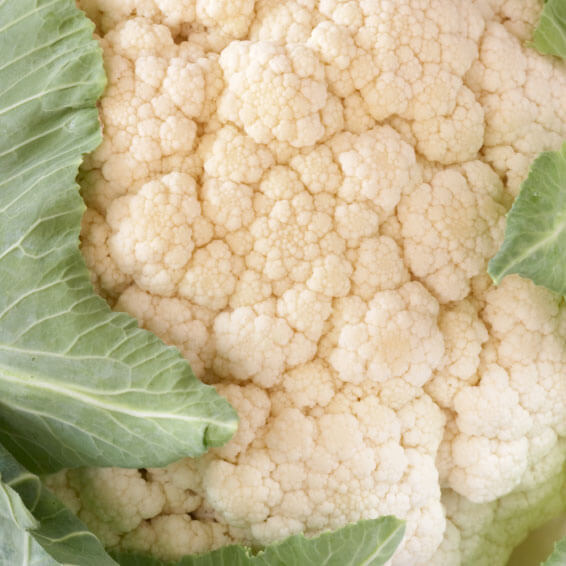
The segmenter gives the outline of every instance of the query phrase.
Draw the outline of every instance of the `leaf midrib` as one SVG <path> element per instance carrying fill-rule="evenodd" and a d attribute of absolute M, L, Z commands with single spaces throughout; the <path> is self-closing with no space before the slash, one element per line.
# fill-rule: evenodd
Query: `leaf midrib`
<path fill-rule="evenodd" d="M 36 375 L 22 373 L 18 375 L 12 368 L 0 364 L 0 381 L 40 390 L 59 395 L 84 403 L 98 409 L 112 413 L 119 413 L 138 418 L 164 420 L 174 420 L 190 423 L 194 422 L 205 423 L 224 428 L 231 428 L 221 421 L 202 416 L 192 417 L 181 414 L 156 411 L 136 410 L 118 403 L 110 403 L 105 397 L 123 394 L 137 391 L 132 389 L 104 392 L 102 400 L 96 395 L 91 395 L 81 392 L 78 388 L 72 387 L 67 382 L 65 387 L 49 381 Z M 155 396 L 162 395 L 162 392 L 156 391 Z M 142 390 L 146 394 L 150 394 L 150 390 Z"/>
<path fill-rule="evenodd" d="M 516 266 L 521 264 L 524 260 L 533 255 L 540 249 L 552 244 L 560 238 L 566 230 L 566 219 L 557 224 L 555 228 L 547 236 L 525 249 L 521 254 L 516 257 L 507 265 L 498 278 L 499 281 L 506 275 L 513 272 L 513 270 Z"/>

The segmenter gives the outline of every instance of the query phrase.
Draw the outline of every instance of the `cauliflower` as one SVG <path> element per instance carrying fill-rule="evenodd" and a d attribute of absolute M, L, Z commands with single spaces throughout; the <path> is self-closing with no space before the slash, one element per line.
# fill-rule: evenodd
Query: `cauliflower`
<path fill-rule="evenodd" d="M 108 210 L 107 219 L 112 233 L 108 240 L 108 246 L 111 257 L 122 272 L 131 276 L 140 287 L 157 295 L 168 296 L 174 295 L 195 247 L 195 240 L 206 241 L 210 239 L 210 224 L 201 222 L 201 205 L 197 198 L 196 185 L 194 178 L 182 174 L 172 173 L 159 180 L 148 182 L 134 195 L 128 195 L 114 200 Z M 192 234 L 196 226 L 200 227 L 201 234 Z"/>
<path fill-rule="evenodd" d="M 110 548 L 148 551 L 166 560 L 232 543 L 264 545 L 301 531 L 309 536 L 359 520 L 392 514 L 406 520 L 407 532 L 391 566 L 502 566 L 526 533 L 565 509 L 563 465 L 566 455 L 566 307 L 559 297 L 512 275 L 496 289 L 485 274 L 487 262 L 502 243 L 505 216 L 535 154 L 558 146 L 566 136 L 565 67 L 525 46 L 540 10 L 539 0 L 318 0 L 213 0 L 81 0 L 98 25 L 109 81 L 100 106 L 105 141 L 86 161 L 80 178 L 88 209 L 83 222 L 82 249 L 98 292 L 183 353 L 200 379 L 212 384 L 239 411 L 240 427 L 232 441 L 196 460 L 185 459 L 161 470 L 68 470 L 49 482 Z"/>
<path fill-rule="evenodd" d="M 402 228 L 405 256 L 409 267 L 414 274 L 425 281 L 442 303 L 464 299 L 470 292 L 470 279 L 484 271 L 486 261 L 494 255 L 502 239 L 504 226 L 503 186 L 500 179 L 491 168 L 479 161 L 471 161 L 464 164 L 458 169 L 452 167 L 446 168 L 434 175 L 431 182 L 420 186 L 405 197 L 399 206 L 398 213 Z"/>

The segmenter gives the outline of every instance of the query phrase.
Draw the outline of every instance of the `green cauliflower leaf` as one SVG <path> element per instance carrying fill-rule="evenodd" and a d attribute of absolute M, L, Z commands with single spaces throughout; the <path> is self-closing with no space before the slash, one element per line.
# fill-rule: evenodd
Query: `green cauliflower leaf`
<path fill-rule="evenodd" d="M 566 247 L 566 143 L 561 150 L 554 152 L 544 152 L 534 162 L 508 215 L 504 241 L 496 256 L 489 261 L 488 271 L 496 285 L 508 274 L 518 274 L 562 295 L 566 295 L 566 262 L 564 258 Z"/>
<path fill-rule="evenodd" d="M 93 36 L 93 25 L 71 0 L 3 0 L 0 9 L 0 214 L 0 441 L 29 469 L 39 474 L 73 466 L 161 466 L 185 456 L 198 456 L 211 446 L 225 444 L 237 427 L 237 417 L 231 406 L 211 388 L 199 382 L 177 350 L 166 346 L 150 332 L 138 329 L 136 321 L 123 313 L 112 313 L 104 300 L 94 294 L 87 270 L 78 248 L 81 216 L 85 208 L 75 180 L 83 154 L 93 150 L 102 140 L 95 104 L 105 85 L 101 51 Z"/>
<path fill-rule="evenodd" d="M 540 52 L 544 54 L 554 55 L 562 58 L 566 58 L 566 2 L 563 0 L 546 0 L 542 11 L 538 25 L 534 31 L 532 45 Z"/>
<path fill-rule="evenodd" d="M 389 515 L 375 520 L 363 520 L 332 532 L 327 532 L 308 540 L 301 534 L 291 536 L 279 543 L 274 544 L 255 554 L 248 548 L 235 545 L 229 546 L 204 554 L 185 557 L 171 566 L 288 566 L 292 565 L 311 566 L 382 566 L 391 558 L 402 540 L 405 529 L 405 523 Z M 120 566 L 164 566 L 163 562 L 151 557 L 122 554 L 115 554 Z"/>
<path fill-rule="evenodd" d="M 14 566 L 22 565 L 43 566 L 69 565 L 86 566 L 117 566 L 116 562 L 107 554 L 99 540 L 52 494 L 43 485 L 39 478 L 21 467 L 7 450 L 0 445 L 0 564 Z"/>
<path fill-rule="evenodd" d="M 566 563 L 566 538 L 561 540 L 555 544 L 554 549 L 551 555 L 541 566 L 564 566 Z"/>

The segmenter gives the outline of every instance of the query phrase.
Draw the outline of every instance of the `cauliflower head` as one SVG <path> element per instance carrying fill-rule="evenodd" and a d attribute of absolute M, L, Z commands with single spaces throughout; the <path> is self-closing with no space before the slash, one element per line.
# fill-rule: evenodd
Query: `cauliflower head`
<path fill-rule="evenodd" d="M 565 508 L 563 465 L 566 455 L 566 309 L 560 297 L 513 276 L 496 289 L 485 273 L 487 262 L 502 242 L 504 217 L 535 154 L 559 146 L 566 133 L 566 67 L 525 46 L 540 11 L 540 0 L 238 0 L 79 0 L 96 23 L 110 81 L 100 105 L 105 141 L 84 164 L 80 180 L 88 209 L 83 222 L 82 249 L 98 292 L 183 353 L 199 378 L 215 386 L 239 412 L 240 428 L 230 443 L 196 460 L 186 459 L 159 470 L 69 470 L 49 479 L 50 485 L 110 547 L 150 552 L 166 560 L 236 542 L 262 545 L 301 531 L 310 536 L 360 519 L 392 514 L 407 521 L 406 537 L 391 562 L 392 566 L 503 566 L 514 546 L 531 530 Z"/>

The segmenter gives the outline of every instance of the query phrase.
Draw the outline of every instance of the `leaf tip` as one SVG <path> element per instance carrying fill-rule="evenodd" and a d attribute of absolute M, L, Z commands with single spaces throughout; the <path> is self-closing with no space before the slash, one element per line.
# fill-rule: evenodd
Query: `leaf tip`
<path fill-rule="evenodd" d="M 499 254 L 497 254 L 489 261 L 488 265 L 487 272 L 495 286 L 499 285 L 506 274 L 499 269 L 498 270 L 497 263 Z"/>
<path fill-rule="evenodd" d="M 231 405 L 227 404 L 228 412 L 224 421 L 219 423 L 211 423 L 206 426 L 203 436 L 203 442 L 205 450 L 209 448 L 218 447 L 224 445 L 231 439 L 238 429 L 239 421 L 238 415 Z"/>

